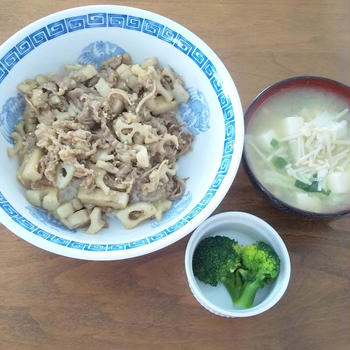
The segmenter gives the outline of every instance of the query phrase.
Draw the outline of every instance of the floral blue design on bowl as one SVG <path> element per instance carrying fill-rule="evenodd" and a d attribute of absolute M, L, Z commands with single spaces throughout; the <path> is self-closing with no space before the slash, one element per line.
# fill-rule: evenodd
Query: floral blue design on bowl
<path fill-rule="evenodd" d="M 202 132 L 208 131 L 210 127 L 209 120 L 209 109 L 208 104 L 203 93 L 200 91 L 193 88 L 187 88 L 190 96 L 188 103 L 180 105 L 179 110 L 179 114 L 178 116 L 180 120 L 186 123 L 186 127 L 188 131 L 195 135 L 197 135 Z"/>
<path fill-rule="evenodd" d="M 8 143 L 13 144 L 13 139 L 12 141 L 11 135 L 14 130 L 14 126 L 18 123 L 22 116 L 24 111 L 25 106 L 25 102 L 23 97 L 21 94 L 17 94 L 17 95 L 8 99 L 4 104 L 1 111 L 0 116 L 0 132 L 5 139 Z"/>
<path fill-rule="evenodd" d="M 78 59 L 79 63 L 84 65 L 91 64 L 98 68 L 99 68 L 102 62 L 116 55 L 125 53 L 125 50 L 116 44 L 108 41 L 104 41 L 96 41 L 91 43 L 83 49 Z"/>
<path fill-rule="evenodd" d="M 191 192 L 187 191 L 181 198 L 177 200 L 172 203 L 172 207 L 163 215 L 162 220 L 158 221 L 153 221 L 151 225 L 151 227 L 157 227 L 159 226 L 167 223 L 180 214 L 188 207 L 192 200 L 192 197 Z"/>
<path fill-rule="evenodd" d="M 33 206 L 29 205 L 31 206 L 26 206 L 26 208 L 34 218 L 35 218 L 42 223 L 60 231 L 64 230 L 70 233 L 73 233 L 77 231 L 69 229 L 51 215 L 50 215 L 48 211 L 42 208 Z"/>

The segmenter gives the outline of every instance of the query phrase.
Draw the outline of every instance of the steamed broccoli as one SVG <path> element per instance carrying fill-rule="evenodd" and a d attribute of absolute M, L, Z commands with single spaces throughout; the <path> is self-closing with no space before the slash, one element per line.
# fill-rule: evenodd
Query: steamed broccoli
<path fill-rule="evenodd" d="M 195 251 L 193 258 L 193 271 L 195 276 L 200 280 L 205 283 L 215 286 L 220 282 L 225 286 L 230 295 L 233 302 L 239 298 L 242 283 L 240 275 L 236 271 L 241 265 L 240 263 L 241 259 L 234 249 L 237 242 L 227 237 L 219 236 L 209 237 L 201 241 Z"/>
<path fill-rule="evenodd" d="M 245 246 L 240 246 L 236 245 L 235 248 L 236 253 L 240 255 L 242 260 L 242 268 L 238 269 L 243 281 L 243 284 L 239 298 L 235 300 L 235 305 L 248 308 L 252 306 L 258 289 L 263 287 L 265 285 L 273 282 L 278 276 L 280 268 L 280 261 L 278 256 L 272 248 L 266 243 L 259 241 L 257 243 Z"/>
<path fill-rule="evenodd" d="M 219 236 L 205 238 L 200 242 L 194 253 L 193 260 L 193 271 L 195 276 L 200 280 L 205 283 L 215 286 L 220 282 L 225 286 L 235 306 L 252 307 L 258 289 L 267 284 L 271 283 L 277 278 L 280 268 L 280 261 L 278 256 L 272 248 L 267 244 L 261 241 L 245 246 L 241 246 L 234 240 L 227 237 Z"/>

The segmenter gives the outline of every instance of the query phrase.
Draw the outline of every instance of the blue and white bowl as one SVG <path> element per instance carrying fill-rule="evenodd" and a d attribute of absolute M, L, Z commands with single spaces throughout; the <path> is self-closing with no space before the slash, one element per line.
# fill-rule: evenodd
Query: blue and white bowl
<path fill-rule="evenodd" d="M 70 257 L 93 260 L 111 260 L 128 258 L 150 253 L 173 243 L 188 234 L 213 212 L 228 191 L 236 174 L 241 158 L 244 134 L 243 115 L 240 101 L 235 85 L 223 64 L 211 49 L 200 39 L 184 27 L 160 15 L 134 8 L 107 5 L 75 8 L 52 14 L 29 25 L 15 34 L 0 47 L 0 161 L 2 168 L 0 175 L 0 220 L 9 229 L 23 239 L 46 250 Z M 27 78 L 60 70 L 67 63 L 90 63 L 97 66 L 104 60 L 116 54 L 129 51 L 135 63 L 149 57 L 157 56 L 162 65 L 170 65 L 183 77 L 191 97 L 188 104 L 180 107 L 178 117 L 187 123 L 187 129 L 196 135 L 192 150 L 179 161 L 179 176 L 189 178 L 185 195 L 165 214 L 161 222 L 149 221 L 132 230 L 125 230 L 116 219 L 110 218 L 110 227 L 93 236 L 87 235 L 81 230 L 71 231 L 47 215 L 45 211 L 31 206 L 25 199 L 23 189 L 16 179 L 17 160 L 9 160 L 5 151 L 11 144 L 10 133 L 22 115 L 24 104 L 16 89 L 17 84 Z"/>

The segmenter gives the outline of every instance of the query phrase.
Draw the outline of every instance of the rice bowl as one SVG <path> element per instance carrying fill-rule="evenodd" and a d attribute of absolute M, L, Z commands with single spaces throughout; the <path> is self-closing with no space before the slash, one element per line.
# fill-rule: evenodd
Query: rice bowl
<path fill-rule="evenodd" d="M 226 194 L 236 174 L 241 158 L 244 134 L 242 108 L 236 88 L 226 69 L 211 49 L 192 33 L 174 22 L 156 14 L 132 8 L 113 6 L 89 6 L 62 11 L 36 21 L 15 34 L 2 45 L 0 51 L 0 102 L 1 148 L 0 159 L 9 171 L 1 173 L 0 198 L 0 221 L 18 236 L 37 246 L 55 253 L 81 259 L 104 260 L 122 259 L 149 253 L 171 244 L 189 233 L 210 215 Z M 150 221 L 130 231 L 125 230 L 116 220 L 111 220 L 109 228 L 95 236 L 86 235 L 79 230 L 68 230 L 44 211 L 26 203 L 23 192 L 15 177 L 17 165 L 15 160 L 7 160 L 6 149 L 12 143 L 10 135 L 23 112 L 23 101 L 16 91 L 16 86 L 26 78 L 55 71 L 67 63 L 99 63 L 119 52 L 129 52 L 137 63 L 148 57 L 157 56 L 162 65 L 170 65 L 182 78 L 189 89 L 190 97 L 188 105 L 180 108 L 178 117 L 187 124 L 188 130 L 196 135 L 192 151 L 179 160 L 179 176 L 189 177 L 186 192 L 181 200 L 173 203 L 172 207 L 160 222 Z"/>

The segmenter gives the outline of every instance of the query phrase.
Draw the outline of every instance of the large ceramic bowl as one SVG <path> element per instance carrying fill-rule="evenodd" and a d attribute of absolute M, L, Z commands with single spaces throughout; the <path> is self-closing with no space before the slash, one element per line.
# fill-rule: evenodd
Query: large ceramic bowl
<path fill-rule="evenodd" d="M 240 101 L 235 85 L 221 61 L 205 43 L 184 27 L 164 17 L 139 9 L 116 6 L 89 6 L 66 10 L 50 15 L 29 25 L 14 35 L 0 47 L 0 220 L 9 229 L 23 239 L 48 251 L 75 258 L 98 260 L 124 259 L 149 253 L 173 243 L 192 231 L 211 214 L 223 198 L 231 185 L 240 163 L 244 136 L 243 115 Z M 161 222 L 149 221 L 132 230 L 125 230 L 116 219 L 110 218 L 108 228 L 93 236 L 78 230 L 72 232 L 47 215 L 45 211 L 32 206 L 25 200 L 23 189 L 16 180 L 17 161 L 8 159 L 6 150 L 12 143 L 10 136 L 15 123 L 20 119 L 23 109 L 23 100 L 16 90 L 16 85 L 28 77 L 58 71 L 67 63 L 90 63 L 97 66 L 105 59 L 122 52 L 130 52 L 135 63 L 147 57 L 157 56 L 162 65 L 170 65 L 182 76 L 190 93 L 189 104 L 181 106 L 178 117 L 187 123 L 187 129 L 196 135 L 192 150 L 179 161 L 179 176 L 189 178 L 184 196 L 173 204 L 172 208 L 165 214 Z"/>

